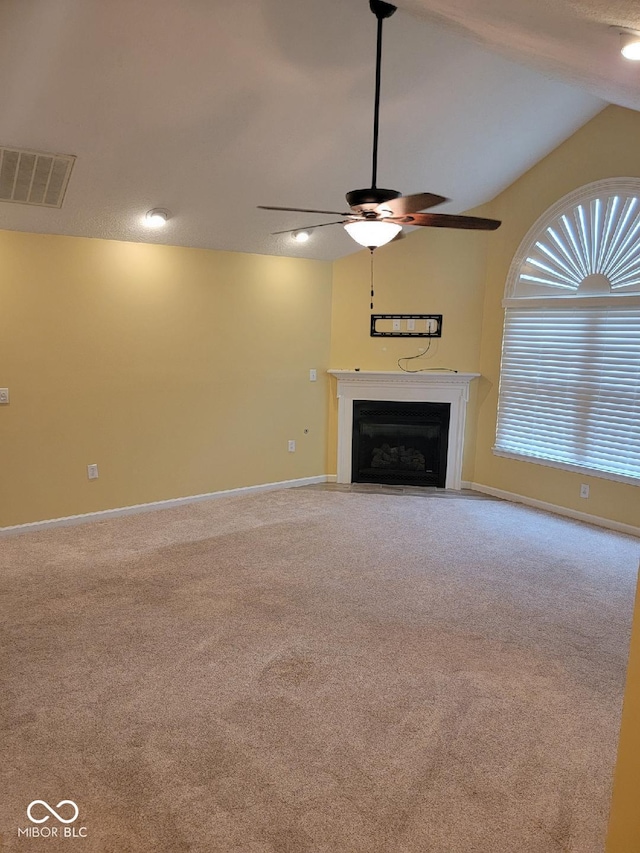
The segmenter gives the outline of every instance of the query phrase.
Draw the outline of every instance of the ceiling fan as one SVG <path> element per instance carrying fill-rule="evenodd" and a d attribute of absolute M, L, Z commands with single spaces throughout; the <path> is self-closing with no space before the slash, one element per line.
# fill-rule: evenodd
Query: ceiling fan
<path fill-rule="evenodd" d="M 430 193 L 420 193 L 404 196 L 398 190 L 377 188 L 377 168 L 383 20 L 394 14 L 396 7 L 382 0 L 369 0 L 370 9 L 377 18 L 377 40 L 371 188 L 348 191 L 345 197 L 351 211 L 344 212 L 303 208 L 296 208 L 258 205 L 259 209 L 343 216 L 340 220 L 321 223 L 301 229 L 289 229 L 272 233 L 282 234 L 341 224 L 355 241 L 371 250 L 387 243 L 400 233 L 403 225 L 482 230 L 496 230 L 502 222 L 496 220 L 476 217 L 420 212 L 447 201 L 445 197 Z"/>

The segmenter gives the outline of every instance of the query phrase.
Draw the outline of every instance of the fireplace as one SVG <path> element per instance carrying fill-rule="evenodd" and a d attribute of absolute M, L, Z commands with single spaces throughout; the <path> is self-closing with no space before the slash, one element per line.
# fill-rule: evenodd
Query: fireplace
<path fill-rule="evenodd" d="M 338 430 L 337 441 L 337 483 L 352 483 L 353 467 L 353 430 L 354 402 L 382 403 L 387 411 L 388 402 L 401 403 L 432 403 L 449 405 L 449 417 L 446 450 L 446 465 L 441 464 L 439 474 L 445 478 L 444 486 L 448 489 L 460 489 L 462 485 L 462 469 L 466 411 L 470 384 L 480 374 L 449 371 L 433 371 L 414 373 L 394 371 L 376 371 L 336 369 L 327 371 L 336 379 Z M 404 456 L 407 460 L 407 441 L 404 440 Z M 378 475 L 376 481 L 391 483 L 390 479 L 382 481 Z M 402 447 L 402 441 L 396 447 Z"/>
<path fill-rule="evenodd" d="M 445 487 L 450 411 L 450 403 L 378 401 L 355 400 L 353 404 L 352 482 Z"/>

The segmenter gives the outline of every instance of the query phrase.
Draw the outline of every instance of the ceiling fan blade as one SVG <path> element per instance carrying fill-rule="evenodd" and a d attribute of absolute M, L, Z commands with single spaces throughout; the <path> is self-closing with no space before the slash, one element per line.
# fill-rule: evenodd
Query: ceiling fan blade
<path fill-rule="evenodd" d="M 392 214 L 397 216 L 412 213 L 430 208 L 450 200 L 440 195 L 429 193 L 420 193 L 407 196 L 402 196 L 379 205 L 377 209 L 378 213 L 381 209 L 386 209 L 391 210 Z"/>
<path fill-rule="evenodd" d="M 383 221 L 389 221 L 412 226 L 443 227 L 447 228 L 494 231 L 501 225 L 501 221 L 477 217 L 456 215 L 421 213 L 413 213 L 402 216 L 392 217 L 385 217 Z"/>
<path fill-rule="evenodd" d="M 350 216 L 349 212 L 332 211 L 312 209 L 292 208 L 287 207 L 267 206 L 257 205 L 258 209 L 291 212 L 299 212 L 323 214 L 346 216 Z"/>
<path fill-rule="evenodd" d="M 296 228 L 292 229 L 288 229 L 280 231 L 275 232 L 271 232 L 272 235 L 277 235 L 282 234 L 293 233 L 297 231 L 310 231 L 316 228 L 339 224 L 346 224 L 344 223 L 352 220 L 339 220 L 332 222 L 326 222 L 318 224 L 305 226 L 300 226 Z"/>

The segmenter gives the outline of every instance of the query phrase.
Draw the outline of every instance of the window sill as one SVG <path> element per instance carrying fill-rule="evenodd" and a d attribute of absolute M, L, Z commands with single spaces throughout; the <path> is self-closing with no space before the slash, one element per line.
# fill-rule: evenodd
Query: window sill
<path fill-rule="evenodd" d="M 603 471 L 601 470 L 573 464 L 555 461 L 532 455 L 528 455 L 500 449 L 494 446 L 492 449 L 493 454 L 500 457 L 522 461 L 572 472 L 580 473 L 594 477 L 633 485 L 640 486 L 640 476 L 636 477 Z"/>

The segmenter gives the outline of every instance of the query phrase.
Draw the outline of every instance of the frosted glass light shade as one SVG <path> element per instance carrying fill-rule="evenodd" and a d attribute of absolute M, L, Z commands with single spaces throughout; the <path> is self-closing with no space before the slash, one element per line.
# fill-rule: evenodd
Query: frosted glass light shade
<path fill-rule="evenodd" d="M 403 228 L 400 224 L 375 220 L 362 220 L 345 224 L 344 228 L 355 241 L 361 245 L 368 248 L 377 248 L 391 241 Z"/>

